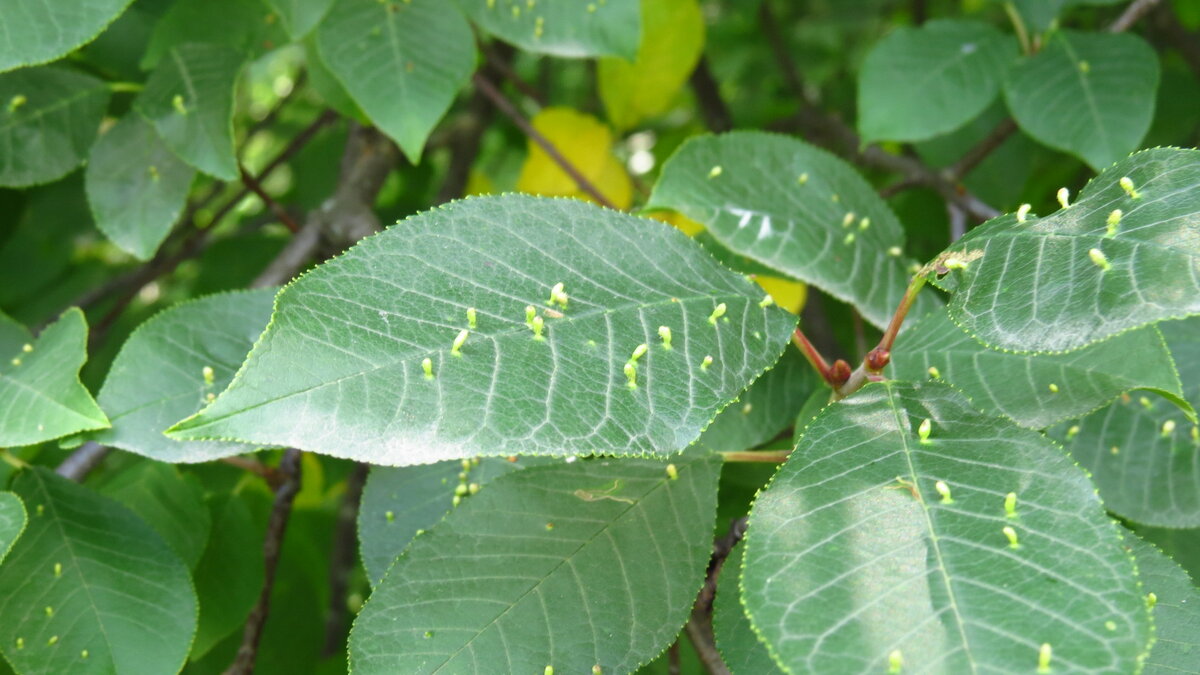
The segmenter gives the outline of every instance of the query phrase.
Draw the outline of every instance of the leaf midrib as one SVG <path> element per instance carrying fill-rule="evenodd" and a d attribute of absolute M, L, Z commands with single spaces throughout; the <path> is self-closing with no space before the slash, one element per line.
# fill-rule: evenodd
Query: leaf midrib
<path fill-rule="evenodd" d="M 173 438 L 181 431 L 196 430 L 276 402 L 307 393 L 329 386 L 337 385 L 347 380 L 370 375 L 405 363 L 408 359 L 420 354 L 437 354 L 450 353 L 446 348 L 435 348 L 413 353 L 405 353 L 403 357 L 366 369 L 248 405 L 218 416 L 204 416 L 207 409 L 220 403 L 221 399 L 237 385 L 255 353 L 253 350 L 225 391 L 211 405 L 167 429 L 164 433 Z M 643 310 L 706 300 L 715 301 L 725 299 L 751 301 L 748 297 L 731 292 L 727 295 L 697 296 L 685 299 L 674 297 L 647 304 L 627 304 L 593 310 L 576 315 L 568 315 L 557 321 L 560 325 L 626 310 Z M 530 330 L 522 324 L 514 324 L 514 328 L 478 336 L 493 341 L 526 333 Z M 263 335 L 269 333 L 275 321 L 274 315 Z M 203 420 L 203 424 L 187 424 L 195 420 Z M 547 324 L 547 331 L 552 330 L 555 324 Z M 546 336 L 547 342 L 552 338 Z"/>

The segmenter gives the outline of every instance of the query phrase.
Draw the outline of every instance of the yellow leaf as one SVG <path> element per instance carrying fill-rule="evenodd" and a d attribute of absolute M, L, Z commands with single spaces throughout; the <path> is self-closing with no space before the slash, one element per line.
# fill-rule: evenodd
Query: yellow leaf
<path fill-rule="evenodd" d="M 689 236 L 695 236 L 706 229 L 703 225 L 675 211 L 661 211 L 644 215 L 649 217 L 672 225 L 679 229 Z"/>
<path fill-rule="evenodd" d="M 777 305 L 798 315 L 804 307 L 807 294 L 807 286 L 802 282 L 777 277 L 762 275 L 756 275 L 755 280 L 767 293 L 771 295 Z"/>
<path fill-rule="evenodd" d="M 600 97 L 604 104 L 610 121 L 618 129 L 629 129 L 644 119 L 665 113 L 688 79 L 703 51 L 705 32 L 704 19 L 697 0 L 641 0 L 642 39 L 635 62 L 631 63 L 619 58 L 603 58 L 598 63 L 598 80 Z"/>
<path fill-rule="evenodd" d="M 632 202 L 632 185 L 623 165 L 612 153 L 612 134 L 608 127 L 593 117 L 565 107 L 550 107 L 542 110 L 532 121 L 533 126 L 604 196 L 617 208 L 626 210 Z M 529 153 L 516 184 L 516 189 L 522 192 L 548 196 L 568 196 L 590 201 L 595 201 L 577 186 L 574 180 L 531 139 L 528 144 Z"/>

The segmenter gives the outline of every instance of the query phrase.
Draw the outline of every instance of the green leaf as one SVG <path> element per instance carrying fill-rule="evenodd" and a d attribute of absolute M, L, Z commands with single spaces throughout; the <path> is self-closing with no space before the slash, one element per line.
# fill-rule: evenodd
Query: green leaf
<path fill-rule="evenodd" d="M 276 11 L 283 22 L 284 28 L 293 40 L 301 39 L 320 23 L 333 5 L 334 0 L 266 0 L 267 5 Z"/>
<path fill-rule="evenodd" d="M 108 672 L 155 675 L 178 672 L 184 663 L 196 624 L 196 600 L 185 566 L 153 530 L 123 506 L 38 466 L 18 474 L 12 489 L 32 508 L 28 529 L 0 569 L 0 649 L 17 672 L 62 674 Z"/>
<path fill-rule="evenodd" d="M 971 231 L 941 255 L 967 261 L 966 269 L 950 271 L 935 282 L 955 294 L 949 305 L 950 318 L 973 336 L 991 347 L 1019 351 L 1070 351 L 1156 321 L 1200 313 L 1200 162 L 1200 151 L 1163 148 L 1136 153 L 1095 177 L 1069 208 L 1023 222 L 1005 215 Z M 1116 209 L 1122 211 L 1114 237 L 1107 237 L 1108 221 Z M 1137 198 L 1127 194 L 1118 182 L 1127 176 Z"/>
<path fill-rule="evenodd" d="M 1183 398 L 1182 386 L 1165 342 L 1155 326 L 1144 327 L 1066 354 L 1027 355 L 989 349 L 956 327 L 945 312 L 935 312 L 913 324 L 896 339 L 889 374 L 897 379 L 914 381 L 929 378 L 942 378 L 962 390 L 979 408 L 1006 416 L 1021 426 L 1038 429 L 1094 411 L 1124 393 L 1136 389 L 1147 389 L 1169 397 L 1194 416 L 1193 408 Z"/>
<path fill-rule="evenodd" d="M 189 569 L 194 569 L 206 547 L 212 522 L 205 502 L 203 489 L 194 476 L 185 476 L 174 466 L 150 460 L 137 459 L 132 465 L 102 476 L 92 487 L 101 494 L 122 503 L 149 524 L 177 554 Z"/>
<path fill-rule="evenodd" d="M 797 413 L 811 394 L 824 385 L 797 349 L 788 349 L 773 368 L 756 381 L 732 404 L 719 414 L 701 436 L 698 443 L 714 451 L 739 451 L 754 447 L 772 439 L 794 422 Z"/>
<path fill-rule="evenodd" d="M 246 55 L 256 57 L 288 41 L 287 35 L 271 9 L 260 0 L 174 0 L 156 24 L 140 63 L 143 70 L 155 69 L 170 50 L 186 43 L 203 43 L 226 46 Z"/>
<path fill-rule="evenodd" d="M 1150 126 L 1159 78 L 1158 58 L 1152 48 L 1137 35 L 1064 30 L 1051 34 L 1042 50 L 1017 64 L 1012 70 L 1005 86 L 1005 97 L 1015 119 L 1024 131 L 1046 145 L 1075 154 L 1098 172 L 1136 149 Z"/>
<path fill-rule="evenodd" d="M 678 479 L 670 479 L 663 462 L 635 459 L 586 461 L 528 469 L 505 476 L 466 501 L 429 532 L 417 538 L 393 566 L 355 621 L 350 644 L 351 667 L 355 673 L 535 673 L 552 666 L 557 673 L 587 673 L 597 664 L 606 672 L 627 672 L 652 659 L 672 642 L 688 615 L 709 558 L 720 461 L 716 455 L 698 454 L 675 459 Z M 504 561 L 520 560 L 518 565 L 500 566 Z"/>
<path fill-rule="evenodd" d="M 1147 396 L 1133 397 L 1126 396 L 1105 409 L 1098 411 L 1071 425 L 1054 430 L 1053 435 L 1062 440 L 1077 461 L 1091 472 L 1108 509 L 1134 521 L 1157 526 L 1179 528 L 1200 527 L 1200 435 L 1192 419 L 1170 402 Z M 1184 384 L 1183 395 L 1193 406 L 1200 405 L 1200 316 L 1181 321 L 1160 324 Z M 1129 352 L 1125 359 L 1140 363 L 1143 355 L 1139 352 Z"/>
<path fill-rule="evenodd" d="M 86 360 L 87 325 L 83 313 L 76 308 L 72 308 L 44 330 L 32 344 L 28 344 L 19 352 L 0 362 L 0 447 L 11 447 L 38 443 L 81 431 L 109 427 L 109 421 L 79 379 L 78 372 Z"/>
<path fill-rule="evenodd" d="M 394 140 L 412 163 L 419 163 L 426 138 L 446 111 L 475 68 L 476 50 L 470 25 L 452 3 L 444 0 L 413 0 L 409 2 L 366 0 L 339 0 L 316 30 L 321 58 L 375 125 Z M 429 36 L 437 36 L 437 49 L 430 49 Z"/>
<path fill-rule="evenodd" d="M 633 60 L 637 56 L 641 32 L 640 0 L 597 0 L 586 2 L 571 0 L 547 0 L 531 5 L 520 0 L 458 0 L 458 4 L 471 20 L 486 32 L 518 47 L 524 51 L 573 58 L 612 56 Z"/>
<path fill-rule="evenodd" d="M 34 342 L 32 335 L 25 326 L 9 317 L 0 310 L 0 363 L 6 362 L 13 357 L 19 355 L 22 350 L 23 345 Z"/>
<path fill-rule="evenodd" d="M 718 578 L 718 588 L 713 607 L 713 627 L 716 644 L 727 667 L 733 675 L 782 675 L 783 672 L 771 656 L 765 644 L 759 640 L 741 603 L 738 581 L 743 562 L 744 545 L 735 547 L 724 563 Z"/>
<path fill-rule="evenodd" d="M 685 85 L 703 51 L 705 32 L 704 16 L 696 0 L 642 0 L 642 38 L 634 62 L 617 57 L 602 58 L 597 65 L 597 87 L 609 119 L 617 129 L 630 129 L 644 119 L 657 116 L 667 111 Z"/>
<path fill-rule="evenodd" d="M 0 186 L 23 187 L 55 181 L 73 170 L 83 162 L 98 131 L 110 93 L 103 82 L 93 77 L 57 66 L 24 69 L 0 75 Z"/>
<path fill-rule="evenodd" d="M 1153 610 L 1156 638 L 1142 673 L 1148 675 L 1175 673 L 1200 673 L 1200 593 L 1186 572 L 1159 549 L 1127 532 L 1125 538 L 1138 566 L 1138 575 L 1144 591 L 1154 594 L 1156 600 Z"/>
<path fill-rule="evenodd" d="M 223 180 L 232 180 L 238 177 L 238 166 L 234 149 L 232 117 L 235 85 L 243 65 L 243 56 L 232 48 L 215 44 L 183 44 L 171 48 L 150 76 L 145 89 L 133 105 L 154 127 L 167 146 L 186 162 L 199 170 Z"/>
<path fill-rule="evenodd" d="M 717 412 L 778 358 L 794 327 L 795 317 L 775 307 L 760 308 L 761 290 L 750 281 L 723 268 L 684 235 L 670 226 L 572 200 L 506 195 L 465 200 L 410 218 L 302 277 L 279 293 L 272 321 L 229 388 L 212 405 L 168 431 L 180 439 L 226 438 L 293 447 L 380 464 L 402 465 L 473 456 L 673 453 L 692 443 Z M 545 334 L 539 341 L 526 323 L 526 307 L 540 308 Z M 468 326 L 468 308 L 476 308 L 477 324 L 456 356 L 451 345 Z M 635 366 L 636 388 L 629 388 L 625 367 L 640 343 L 649 346 Z M 569 306 L 547 303 L 554 285 L 562 283 Z M 665 349 L 658 333 L 660 325 L 672 330 L 672 350 Z M 423 375 L 423 360 L 430 359 L 431 377 Z M 723 304 L 725 317 L 709 321 Z"/>
<path fill-rule="evenodd" d="M 88 198 L 97 227 L 118 246 L 141 260 L 147 260 L 152 257 L 183 210 L 195 171 L 173 154 L 156 133 L 152 126 L 136 114 L 129 114 L 99 139 L 92 148 L 86 172 L 86 183 Z"/>
<path fill-rule="evenodd" d="M 343 116 L 354 120 L 364 125 L 370 125 L 371 121 L 347 92 L 344 86 L 329 70 L 323 61 L 318 49 L 315 33 L 305 39 L 305 64 L 311 86 L 327 105 Z"/>
<path fill-rule="evenodd" d="M 195 584 L 200 604 L 197 631 L 190 658 L 194 661 L 202 657 L 224 638 L 241 628 L 259 596 L 264 582 L 263 534 L 242 497 L 237 494 L 222 493 L 213 496 L 208 505 L 212 525 L 210 538 L 194 572 Z"/>
<path fill-rule="evenodd" d="M 123 12 L 132 0 L 99 0 L 87 2 L 57 2 L 53 0 L 3 0 L 0 4 L 0 16 L 4 16 L 4 30 L 0 32 L 0 72 L 56 60 L 92 40 Z"/>
<path fill-rule="evenodd" d="M 2 563 L 11 549 L 24 531 L 27 523 L 27 515 L 22 500 L 15 494 L 11 492 L 0 492 L 0 563 Z"/>
<path fill-rule="evenodd" d="M 1018 11 L 1020 16 L 1028 29 L 1035 33 L 1039 33 L 1051 27 L 1063 10 L 1074 6 L 1089 5 L 1110 5 L 1119 3 L 1124 0 L 992 0 L 997 4 L 1011 2 Z"/>
<path fill-rule="evenodd" d="M 98 397 L 99 405 L 109 414 L 113 427 L 93 435 L 95 441 L 166 462 L 201 462 L 252 451 L 258 448 L 237 443 L 180 441 L 163 436 L 163 431 L 176 421 L 203 408 L 209 396 L 221 391 L 229 382 L 269 320 L 275 289 L 268 289 L 213 295 L 175 305 L 145 322 L 129 337 L 114 361 Z M 205 367 L 212 368 L 211 383 L 205 378 Z"/>
<path fill-rule="evenodd" d="M 898 651 L 905 672 L 1034 672 L 1042 645 L 1050 644 L 1053 672 L 1134 672 L 1151 636 L 1151 624 L 1130 557 L 1085 473 L 1041 434 L 975 412 L 962 395 L 944 384 L 875 383 L 819 414 L 751 512 L 742 580 L 743 598 L 752 622 L 782 663 L 795 672 L 886 672 Z M 920 441 L 924 421 L 932 423 L 927 442 Z M 1011 515 L 1005 504 L 1009 494 L 1015 494 Z"/>
<path fill-rule="evenodd" d="M 909 276 L 903 259 L 893 254 L 903 246 L 904 234 L 901 224 L 871 186 L 847 163 L 798 139 L 760 132 L 734 132 L 691 138 L 666 162 L 646 209 L 672 209 L 704 225 L 720 244 L 787 275 L 818 286 L 836 297 L 857 306 L 865 318 L 881 328 L 886 325 L 905 290 Z M 916 317 L 936 306 L 938 302 L 927 293 L 912 311 Z"/>
<path fill-rule="evenodd" d="M 992 26 L 977 20 L 932 20 L 918 27 L 900 27 L 878 42 L 864 60 L 858 82 L 858 129 L 865 142 L 880 140 L 909 141 L 924 140 L 956 129 L 983 112 L 999 93 L 1005 74 L 1017 55 L 1016 41 Z"/>
<path fill-rule="evenodd" d="M 399 556 L 418 533 L 431 528 L 451 510 L 453 499 L 460 483 L 485 485 L 491 480 L 534 463 L 539 458 L 521 458 L 514 462 L 498 458 L 485 458 L 479 461 L 463 460 L 448 460 L 432 464 L 402 467 L 372 467 L 365 485 L 358 514 L 358 532 L 362 561 L 371 585 L 378 585 L 394 560 Z M 460 475 L 466 475 L 466 481 L 460 480 Z"/>

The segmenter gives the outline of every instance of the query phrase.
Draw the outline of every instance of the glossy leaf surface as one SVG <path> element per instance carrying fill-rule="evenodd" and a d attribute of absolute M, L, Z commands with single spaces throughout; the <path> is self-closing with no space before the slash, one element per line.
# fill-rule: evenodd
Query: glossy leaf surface
<path fill-rule="evenodd" d="M 675 228 L 574 201 L 508 195 L 463 200 L 403 221 L 292 283 L 277 298 L 273 321 L 228 389 L 211 405 L 167 432 L 177 438 L 230 438 L 295 447 L 382 464 L 403 465 L 479 455 L 669 454 L 692 443 L 715 414 L 779 357 L 796 319 L 776 307 L 760 307 L 762 292 L 755 283 L 724 269 Z M 553 287 L 562 283 L 568 305 L 548 303 Z M 626 367 L 641 344 L 648 345 L 633 367 L 633 388 Z M 659 327 L 671 330 L 672 349 L 665 349 Z M 472 331 L 468 311 L 474 307 L 477 323 Z M 542 324 L 541 340 L 530 326 Z M 536 316 L 526 325 L 527 306 Z"/>
<path fill-rule="evenodd" d="M 784 466 L 754 504 L 747 535 L 742 589 L 751 620 L 780 662 L 795 672 L 885 672 L 899 655 L 905 670 L 936 672 L 1034 672 L 1043 643 L 1051 645 L 1053 667 L 1064 671 L 1133 672 L 1151 636 L 1151 624 L 1130 558 L 1087 477 L 1060 449 L 1037 433 L 973 411 L 965 397 L 944 384 L 875 383 L 817 415 Z"/>
<path fill-rule="evenodd" d="M 950 271 L 935 282 L 954 293 L 948 307 L 952 319 L 976 338 L 994 347 L 1019 351 L 1070 351 L 1152 322 L 1200 313 L 1200 151 L 1161 148 L 1140 152 L 1114 165 L 1092 180 L 1068 208 L 1021 222 L 1010 216 L 1001 217 L 971 231 L 942 254 L 966 262 L 966 269 Z M 1109 236 L 1109 220 L 1119 211 L 1113 235 Z M 1119 184 L 1126 177 L 1132 194 Z"/>

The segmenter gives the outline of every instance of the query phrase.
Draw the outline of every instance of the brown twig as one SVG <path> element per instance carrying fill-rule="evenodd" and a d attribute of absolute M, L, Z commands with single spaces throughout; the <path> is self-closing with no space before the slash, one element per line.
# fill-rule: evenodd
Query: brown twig
<path fill-rule="evenodd" d="M 721 133 L 733 129 L 733 120 L 730 112 L 719 92 L 719 88 L 711 71 L 706 57 L 702 55 L 698 61 L 690 77 L 690 85 L 695 95 L 701 115 L 705 122 L 706 127 L 713 133 Z"/>
<path fill-rule="evenodd" d="M 264 190 L 259 180 L 252 176 L 239 161 L 238 166 L 241 181 L 244 186 L 260 198 L 282 224 L 294 234 L 300 229 L 289 213 Z"/>
<path fill-rule="evenodd" d="M 514 71 L 509 63 L 509 59 L 515 50 L 503 43 L 499 43 L 499 48 L 495 45 L 477 37 L 477 42 L 480 51 L 483 55 L 488 66 L 498 75 L 509 81 L 518 91 L 536 103 L 540 108 L 547 105 L 545 97 L 537 88 L 527 82 Z M 507 51 L 507 56 L 500 51 Z"/>
<path fill-rule="evenodd" d="M 259 644 L 268 615 L 271 597 L 283 540 L 294 499 L 299 490 L 301 474 L 301 451 L 293 448 L 285 451 L 278 470 L 284 475 L 284 482 L 276 489 L 272 510 L 269 518 L 263 546 L 264 558 L 264 584 L 257 602 L 250 614 L 244 628 L 242 642 L 232 663 L 223 675 L 248 675 L 253 672 Z"/>
<path fill-rule="evenodd" d="M 744 517 L 733 521 L 727 534 L 714 542 L 712 554 L 704 583 L 695 601 L 689 620 L 685 626 L 685 631 L 693 645 L 703 666 L 710 675 L 729 675 L 729 671 L 716 647 L 712 626 L 712 607 L 716 592 L 716 583 L 725 561 L 733 548 L 744 536 L 748 520 Z"/>
<path fill-rule="evenodd" d="M 327 658 L 344 649 L 347 612 L 346 600 L 350 577 L 356 560 L 357 548 L 357 519 L 363 489 L 370 465 L 356 462 L 347 479 L 346 488 L 338 513 L 333 540 L 329 574 L 330 594 L 330 607 L 326 618 L 323 657 Z"/>
<path fill-rule="evenodd" d="M 1118 33 L 1126 31 L 1158 4 L 1160 0 L 1135 0 L 1130 3 L 1119 17 L 1108 28 L 1109 32 Z"/>
<path fill-rule="evenodd" d="M 273 489 L 277 489 L 285 480 L 285 476 L 277 469 L 269 466 L 257 460 L 241 456 L 232 456 L 219 459 L 221 462 L 244 470 L 259 476 Z"/>
<path fill-rule="evenodd" d="M 953 183 L 959 182 L 985 159 L 1017 130 L 1016 122 L 1011 118 L 1006 118 L 1001 122 L 985 137 L 970 149 L 956 162 L 942 172 L 947 180 Z"/>
<path fill-rule="evenodd" d="M 614 205 L 586 178 L 578 170 L 570 161 L 566 159 L 550 141 L 533 127 L 507 98 L 488 80 L 478 72 L 473 75 L 473 82 L 480 91 L 531 140 L 535 143 L 576 183 L 579 188 L 599 204 L 608 208 L 615 209 Z"/>

